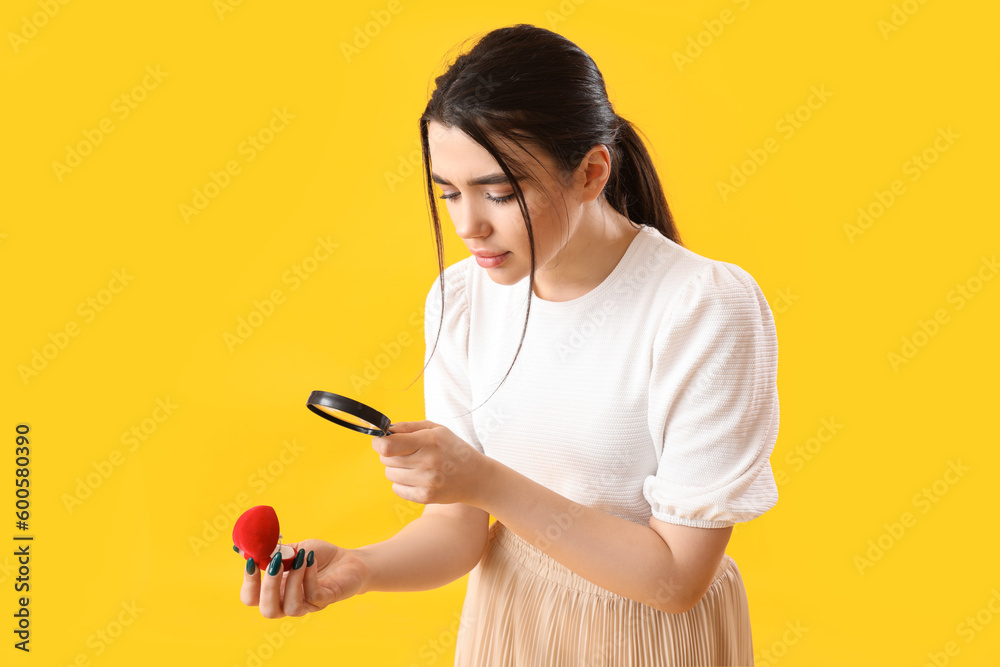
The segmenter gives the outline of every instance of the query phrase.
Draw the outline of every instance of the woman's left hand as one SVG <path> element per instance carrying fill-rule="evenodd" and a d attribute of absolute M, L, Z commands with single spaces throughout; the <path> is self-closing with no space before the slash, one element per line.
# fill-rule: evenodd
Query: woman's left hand
<path fill-rule="evenodd" d="M 429 420 L 414 422 L 400 422 L 390 425 L 390 435 L 372 437 L 373 449 L 380 454 L 379 459 L 386 467 L 385 476 L 393 482 L 392 491 L 403 499 L 424 504 L 435 503 L 445 504 L 459 502 L 470 504 L 475 490 L 479 488 L 485 456 L 446 427 Z"/>

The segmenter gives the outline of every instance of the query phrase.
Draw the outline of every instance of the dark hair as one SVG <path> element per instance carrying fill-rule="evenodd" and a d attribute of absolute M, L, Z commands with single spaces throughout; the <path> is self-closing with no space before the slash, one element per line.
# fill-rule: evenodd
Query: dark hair
<path fill-rule="evenodd" d="M 523 343 L 534 285 L 535 253 L 531 221 L 518 179 L 532 180 L 524 164 L 496 147 L 491 138 L 498 137 L 514 142 L 534 158 L 524 142 L 537 147 L 552 158 L 564 183 L 577 170 L 583 157 L 596 145 L 607 145 L 611 158 L 611 173 L 601 194 L 615 210 L 638 225 L 652 227 L 678 244 L 682 244 L 667 204 L 655 167 L 633 124 L 616 114 L 607 96 L 604 80 L 592 57 L 560 34 L 528 24 L 517 24 L 493 30 L 481 38 L 469 52 L 459 56 L 444 73 L 436 78 L 436 88 L 419 120 L 426 190 L 435 234 L 441 291 L 441 318 L 436 339 L 424 371 L 437 346 L 444 320 L 444 257 L 441 228 L 432 185 L 428 136 L 429 121 L 460 130 L 489 151 L 511 183 L 525 223 L 531 251 L 528 308 L 521 339 Z M 514 360 L 497 389 L 507 377 L 521 348 L 519 344 Z"/>

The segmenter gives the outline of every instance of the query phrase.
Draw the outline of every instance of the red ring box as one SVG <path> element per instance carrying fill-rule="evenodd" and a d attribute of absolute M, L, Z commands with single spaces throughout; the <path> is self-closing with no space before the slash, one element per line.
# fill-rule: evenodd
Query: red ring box
<path fill-rule="evenodd" d="M 281 535 L 276 512 L 271 506 L 259 505 L 247 509 L 237 520 L 233 529 L 233 542 L 247 560 L 252 557 L 259 569 L 266 570 L 274 554 L 280 550 L 282 554 L 282 566 L 284 571 L 290 571 L 297 553 L 291 547 L 280 543 Z"/>

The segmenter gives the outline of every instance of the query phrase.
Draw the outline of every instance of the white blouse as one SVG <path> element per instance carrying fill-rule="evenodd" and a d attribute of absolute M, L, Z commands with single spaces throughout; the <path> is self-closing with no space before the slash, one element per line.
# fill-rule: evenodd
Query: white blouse
<path fill-rule="evenodd" d="M 652 227 L 642 227 L 611 274 L 591 292 L 566 302 L 545 301 L 532 294 L 525 339 L 509 376 L 500 384 L 514 358 L 524 325 L 529 290 L 527 276 L 513 286 L 497 285 L 471 256 L 445 269 L 445 308 L 442 333 L 424 377 L 426 419 L 446 426 L 479 451 L 573 501 L 647 526 L 651 515 L 668 522 L 695 527 L 725 527 L 757 517 L 776 505 L 778 493 L 769 460 L 778 434 L 777 339 L 772 313 L 756 281 L 738 265 L 704 257 L 671 241 Z M 425 364 L 437 338 L 441 309 L 440 284 L 436 277 L 425 301 Z"/>

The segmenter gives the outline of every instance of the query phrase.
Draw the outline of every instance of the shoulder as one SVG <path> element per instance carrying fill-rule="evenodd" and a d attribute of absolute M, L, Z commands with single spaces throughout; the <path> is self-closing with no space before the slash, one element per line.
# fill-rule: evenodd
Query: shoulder
<path fill-rule="evenodd" d="M 689 295 L 696 291 L 757 290 L 757 285 L 750 273 L 737 264 L 705 256 L 678 244 L 652 228 L 645 228 L 644 232 L 649 236 L 645 261 L 638 264 L 637 271 L 643 271 L 644 266 L 653 275 L 657 290 L 664 296 L 673 296 L 685 291 Z"/>
<path fill-rule="evenodd" d="M 687 278 L 686 282 L 676 290 L 676 298 L 673 303 L 673 309 L 680 312 L 704 309 L 717 309 L 729 311 L 745 310 L 755 313 L 769 312 L 769 307 L 758 284 L 750 273 L 737 264 L 720 260 L 709 260 Z"/>
<path fill-rule="evenodd" d="M 655 292 L 659 320 L 665 325 L 677 325 L 691 319 L 714 320 L 721 322 L 739 320 L 749 323 L 772 321 L 772 317 L 769 306 L 752 274 L 738 264 L 701 255 L 672 241 L 655 230 L 654 229 L 645 262 L 653 268 L 651 278 Z"/>
<path fill-rule="evenodd" d="M 443 274 L 444 281 L 444 298 L 446 306 L 449 311 L 456 308 L 464 311 L 468 310 L 468 293 L 470 289 L 472 262 L 475 256 L 471 256 L 446 267 L 442 275 L 435 276 L 429 287 L 425 300 L 425 311 L 429 313 L 439 313 L 442 297 L 441 279 Z"/>

